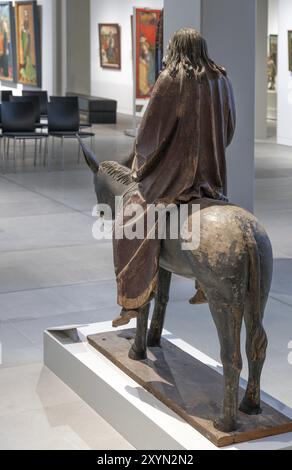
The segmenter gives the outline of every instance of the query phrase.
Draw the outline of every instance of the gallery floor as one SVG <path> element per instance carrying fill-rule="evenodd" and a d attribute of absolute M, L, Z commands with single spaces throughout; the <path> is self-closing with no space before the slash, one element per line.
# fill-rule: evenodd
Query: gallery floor
<path fill-rule="evenodd" d="M 130 449 L 131 445 L 42 365 L 42 333 L 47 327 L 110 320 L 118 311 L 115 301 L 115 285 L 110 242 L 98 242 L 93 239 L 91 231 L 94 220 L 91 214 L 95 201 L 91 174 L 84 165 L 76 166 L 76 146 L 67 142 L 65 172 L 60 171 L 57 157 L 50 173 L 39 166 L 35 171 L 28 154 L 25 166 L 20 159 L 16 173 L 10 172 L 0 176 L 0 338 L 2 345 L 2 364 L 0 368 L 0 449 Z M 266 314 L 265 323 L 269 338 L 268 356 L 263 375 L 262 388 L 292 408 L 292 364 L 288 363 L 289 343 L 292 349 L 292 149 L 276 145 L 272 137 L 256 144 L 257 166 L 256 193 L 256 213 L 267 229 L 273 244 L 275 260 L 275 272 L 272 290 Z M 166 325 L 167 329 L 215 359 L 220 358 L 216 333 L 207 306 L 193 307 L 187 303 L 194 290 L 192 283 L 177 278 L 173 283 Z M 104 159 L 127 154 L 133 142 L 122 133 L 131 124 L 121 115 L 118 126 L 96 126 L 96 152 Z M 246 378 L 246 367 L 242 374 Z"/>

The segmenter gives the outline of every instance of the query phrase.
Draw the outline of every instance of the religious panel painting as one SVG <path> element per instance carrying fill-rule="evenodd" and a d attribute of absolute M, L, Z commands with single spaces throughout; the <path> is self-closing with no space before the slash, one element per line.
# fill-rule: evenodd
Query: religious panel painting
<path fill-rule="evenodd" d="M 26 86 L 41 87 L 41 50 L 39 24 L 39 20 L 37 3 L 34 1 L 16 3 L 16 25 L 17 47 L 17 76 L 18 82 Z"/>
<path fill-rule="evenodd" d="M 156 57 L 157 35 L 158 28 L 161 12 L 161 10 L 141 9 L 138 8 L 135 10 L 136 14 L 136 99 L 146 99 L 150 97 L 157 77 Z"/>
<path fill-rule="evenodd" d="M 16 81 L 16 65 L 15 61 L 16 57 L 15 44 L 15 29 L 14 14 L 13 9 L 12 2 L 0 2 L 0 80 L 3 82 L 7 82 L 11 83 Z"/>
<path fill-rule="evenodd" d="M 99 33 L 100 55 L 100 64 L 102 68 L 121 70 L 121 49 L 120 28 L 118 24 L 99 24 Z"/>

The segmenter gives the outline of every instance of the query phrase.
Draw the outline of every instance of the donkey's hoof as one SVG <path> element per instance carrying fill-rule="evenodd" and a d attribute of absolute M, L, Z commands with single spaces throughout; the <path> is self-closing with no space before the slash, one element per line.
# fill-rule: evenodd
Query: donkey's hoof
<path fill-rule="evenodd" d="M 262 410 L 259 404 L 256 404 L 244 398 L 241 403 L 239 407 L 239 410 L 244 413 L 250 415 L 258 415 L 262 413 Z"/>
<path fill-rule="evenodd" d="M 132 345 L 132 348 L 130 350 L 128 355 L 130 359 L 137 361 L 141 361 L 147 359 L 147 352 L 145 351 L 136 351 L 136 350 Z"/>
<path fill-rule="evenodd" d="M 235 431 L 237 428 L 236 421 L 234 420 L 227 420 L 223 418 L 225 417 L 219 417 L 214 420 L 213 424 L 216 429 L 222 432 L 229 433 Z"/>

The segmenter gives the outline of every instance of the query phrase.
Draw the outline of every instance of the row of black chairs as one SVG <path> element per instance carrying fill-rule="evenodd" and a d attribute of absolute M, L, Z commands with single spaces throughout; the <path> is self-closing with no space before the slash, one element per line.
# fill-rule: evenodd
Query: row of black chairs
<path fill-rule="evenodd" d="M 49 102 L 48 95 L 47 91 L 37 90 L 36 91 L 32 90 L 26 91 L 28 90 L 22 90 L 22 96 L 14 96 L 12 91 L 5 90 L 1 92 L 1 102 L 18 101 L 29 101 L 33 102 L 36 109 L 36 114 L 41 118 L 43 122 L 46 122 L 48 114 L 48 106 Z M 79 102 L 78 97 L 67 97 L 51 96 L 50 101 L 54 102 L 58 100 L 66 103 L 73 102 L 76 108 L 79 107 Z M 80 128 L 88 128 L 93 126 L 88 123 L 80 123 Z"/>
<path fill-rule="evenodd" d="M 45 118 L 47 117 L 48 112 L 47 108 L 48 102 L 48 92 L 43 90 L 23 90 L 22 93 L 22 97 L 38 97 L 39 99 L 41 116 Z M 11 101 L 11 100 L 13 96 L 13 92 L 10 90 L 6 90 L 1 92 L 1 101 L 4 102 Z"/>
<path fill-rule="evenodd" d="M 49 102 L 44 106 L 45 100 L 43 100 L 43 108 L 41 104 L 41 97 L 36 94 L 26 95 L 18 97 L 14 96 L 10 96 L 8 101 L 2 101 L 0 109 L 0 127 L 3 131 L 0 135 L 0 146 L 4 140 L 4 147 L 2 151 L 3 171 L 6 172 L 6 164 L 9 160 L 10 152 L 10 141 L 13 140 L 13 156 L 14 168 L 16 168 L 16 145 L 17 141 L 21 141 L 23 145 L 23 159 L 25 159 L 26 141 L 31 140 L 35 142 L 34 165 L 36 166 L 38 153 L 42 155 L 42 142 L 45 141 L 43 156 L 43 161 L 50 169 L 50 158 L 48 144 L 48 138 L 51 137 L 53 142 L 51 156 L 54 157 L 55 149 L 55 138 L 61 139 L 62 161 L 62 169 L 64 169 L 64 143 L 65 139 L 90 138 L 92 147 L 95 134 L 91 132 L 87 132 L 81 129 L 91 126 L 80 124 L 80 117 L 78 101 L 78 97 L 51 97 Z M 78 141 L 78 164 L 80 161 L 80 146 Z M 39 152 L 38 149 L 38 140 L 39 142 Z"/>

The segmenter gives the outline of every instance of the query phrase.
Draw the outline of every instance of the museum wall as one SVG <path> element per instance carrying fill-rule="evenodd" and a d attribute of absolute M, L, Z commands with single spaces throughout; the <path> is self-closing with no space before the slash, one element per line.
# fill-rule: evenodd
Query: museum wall
<path fill-rule="evenodd" d="M 133 13 L 133 7 L 145 7 L 162 9 L 164 0 L 91 0 L 91 95 L 115 99 L 118 101 L 118 112 L 131 114 L 133 106 L 133 80 L 132 57 L 131 26 L 130 18 Z M 121 28 L 121 49 L 122 53 L 121 62 L 121 70 L 105 70 L 100 67 L 98 28 L 98 23 L 118 23 Z"/>
<path fill-rule="evenodd" d="M 91 72 L 90 68 L 91 48 L 90 39 L 91 41 L 90 26 L 90 0 L 67 0 L 67 43 L 66 47 L 67 53 L 67 91 L 86 94 L 90 94 L 91 90 Z M 100 3 L 99 1 L 94 3 Z"/>
<path fill-rule="evenodd" d="M 182 0 L 178 2 L 177 0 L 164 0 L 164 37 L 165 51 L 170 38 L 174 32 L 183 27 L 192 27 L 200 31 L 201 29 L 201 0 Z"/>
<path fill-rule="evenodd" d="M 292 29 L 292 0 L 279 0 L 279 14 L 278 59 L 278 81 L 279 85 L 278 90 L 278 143 L 280 144 L 292 146 L 292 128 L 291 124 L 292 120 L 292 73 L 289 69 L 288 52 L 288 31 Z"/>
<path fill-rule="evenodd" d="M 272 35 L 278 35 L 278 10 L 279 0 L 268 0 L 268 39 Z M 267 115 L 268 119 L 276 121 L 277 119 L 277 90 L 269 90 L 267 93 L 268 102 L 267 107 Z M 277 88 L 278 76 L 276 79 L 276 88 Z"/>
<path fill-rule="evenodd" d="M 256 2 L 252 0 L 204 0 L 202 4 L 202 33 L 207 39 L 211 57 L 226 67 L 233 84 L 237 109 L 237 127 L 234 140 L 227 152 L 228 170 L 228 188 L 230 199 L 252 211 L 254 200 L 254 167 L 255 103 L 255 36 Z"/>
<path fill-rule="evenodd" d="M 55 93 L 56 85 L 56 79 L 57 75 L 56 72 L 57 68 L 56 55 L 56 50 L 58 46 L 56 42 L 56 6 L 57 0 L 38 0 L 38 4 L 42 6 L 42 24 L 41 33 L 42 55 L 42 89 L 47 90 L 50 96 Z"/>
<path fill-rule="evenodd" d="M 277 35 L 278 33 L 278 6 L 279 0 L 268 0 L 268 35 Z"/>

